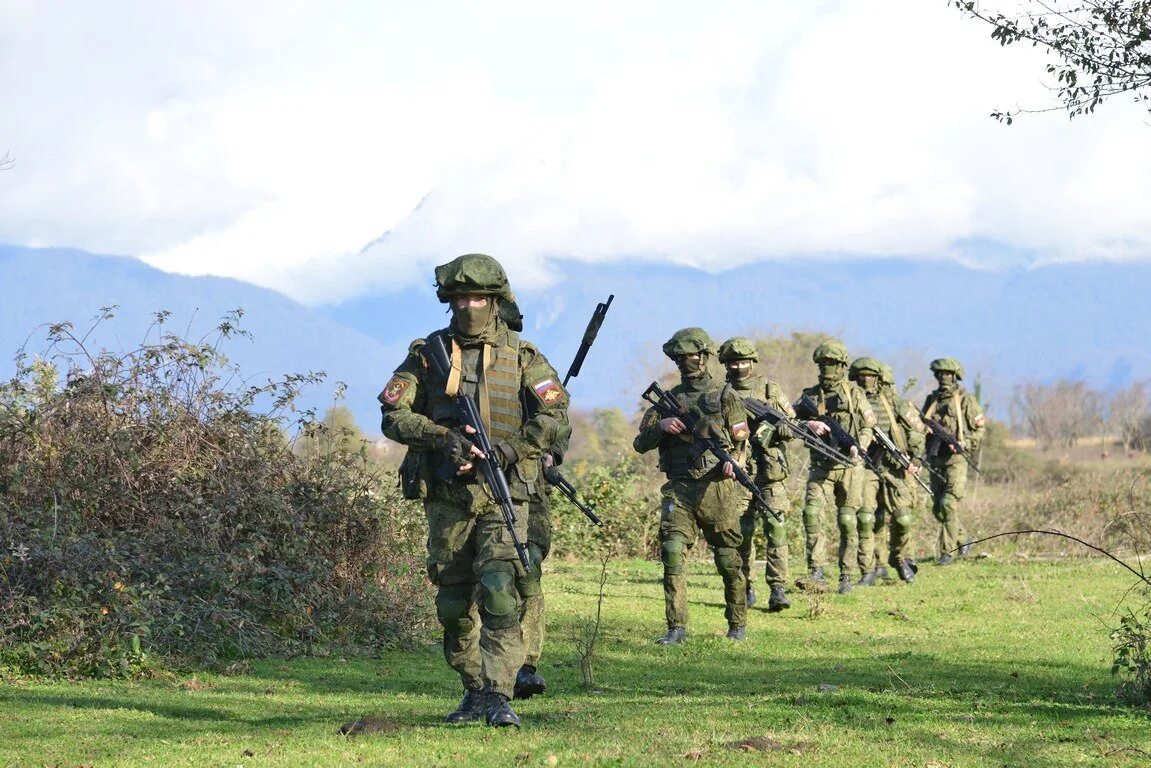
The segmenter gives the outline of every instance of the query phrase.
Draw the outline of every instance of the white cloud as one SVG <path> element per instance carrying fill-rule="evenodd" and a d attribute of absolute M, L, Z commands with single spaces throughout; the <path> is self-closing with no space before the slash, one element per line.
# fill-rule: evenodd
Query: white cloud
<path fill-rule="evenodd" d="M 1032 116 L 1007 129 L 986 117 L 993 107 L 1045 103 L 1041 59 L 1029 49 L 999 49 L 983 27 L 939 2 L 843 0 L 838 2 L 487 4 L 140 3 L 59 5 L 22 0 L 0 6 L 0 91 L 10 107 L 0 112 L 0 150 L 12 151 L 18 166 L 0 177 L 0 241 L 62 245 L 138 254 L 168 270 L 238 276 L 316 302 L 428 280 L 431 265 L 466 251 L 489 251 L 505 261 L 518 285 L 546 284 L 554 275 L 549 258 L 670 260 L 715 269 L 759 259 L 835 254 L 947 255 L 958 242 L 994 240 L 1045 259 L 1149 257 L 1151 157 L 1140 108 L 1116 101 L 1089 118 Z M 388 237 L 359 254 L 361 247 L 389 229 Z"/>

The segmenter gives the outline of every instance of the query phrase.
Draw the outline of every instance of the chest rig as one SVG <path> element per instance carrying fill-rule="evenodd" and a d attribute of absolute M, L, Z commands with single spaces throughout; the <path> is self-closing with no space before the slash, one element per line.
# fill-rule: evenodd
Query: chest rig
<path fill-rule="evenodd" d="M 718 459 L 707 450 L 703 442 L 694 439 L 694 435 L 685 432 L 678 435 L 664 434 L 659 446 L 659 467 L 669 479 L 685 477 L 696 479 L 703 477 L 719 464 Z M 689 412 L 703 420 L 723 426 L 725 422 L 722 405 L 724 395 L 730 389 L 730 385 L 725 384 L 696 392 L 687 391 L 681 384 L 670 391 L 684 404 Z M 728 430 L 724 428 L 720 439 L 729 450 L 733 446 Z"/>

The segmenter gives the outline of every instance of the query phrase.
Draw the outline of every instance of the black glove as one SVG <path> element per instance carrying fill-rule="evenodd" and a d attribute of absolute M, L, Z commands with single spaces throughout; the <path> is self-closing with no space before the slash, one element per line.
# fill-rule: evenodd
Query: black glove
<path fill-rule="evenodd" d="M 453 430 L 449 430 L 435 439 L 435 448 L 439 451 L 455 466 L 461 466 L 472 461 L 471 449 L 473 445 L 469 440 L 458 432 Z"/>

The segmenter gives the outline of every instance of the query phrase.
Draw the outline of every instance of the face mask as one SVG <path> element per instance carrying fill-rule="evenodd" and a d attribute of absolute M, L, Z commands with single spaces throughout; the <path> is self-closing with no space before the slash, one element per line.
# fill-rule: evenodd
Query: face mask
<path fill-rule="evenodd" d="M 955 389 L 956 385 L 956 381 L 955 374 L 950 372 L 941 372 L 936 375 L 941 390 L 950 391 Z"/>
<path fill-rule="evenodd" d="M 859 383 L 866 393 L 873 394 L 878 391 L 878 377 L 874 375 L 866 374 L 859 375 Z"/>
<path fill-rule="evenodd" d="M 819 368 L 819 382 L 822 386 L 827 387 L 834 386 L 843 380 L 846 367 L 844 364 L 835 362 L 822 362 L 818 364 Z"/>
<path fill-rule="evenodd" d="M 703 374 L 706 368 L 704 357 L 701 353 L 700 355 L 683 355 L 676 358 L 675 363 L 682 377 L 686 379 L 690 379 L 697 378 Z"/>
<path fill-rule="evenodd" d="M 463 336 L 477 336 L 486 329 L 493 316 L 494 302 L 489 298 L 484 307 L 471 307 L 457 308 L 453 303 L 451 310 L 453 319 L 452 324 Z"/>
<path fill-rule="evenodd" d="M 753 367 L 750 360 L 737 360 L 727 365 L 728 377 L 733 380 L 740 381 L 749 378 L 752 373 Z"/>

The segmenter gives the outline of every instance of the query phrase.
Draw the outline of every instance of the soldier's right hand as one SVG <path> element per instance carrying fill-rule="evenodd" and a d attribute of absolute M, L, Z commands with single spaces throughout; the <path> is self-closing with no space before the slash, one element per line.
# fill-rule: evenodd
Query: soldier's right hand
<path fill-rule="evenodd" d="M 453 464 L 461 469 L 457 474 L 462 474 L 471 470 L 472 466 L 471 461 L 473 457 L 484 458 L 484 454 L 460 432 L 453 430 L 448 430 L 439 437 L 436 442 L 436 448 Z M 474 430 L 468 427 L 464 427 L 466 432 L 474 434 Z"/>
<path fill-rule="evenodd" d="M 831 431 L 830 426 L 819 420 L 810 420 L 805 423 L 809 430 L 819 437 L 827 436 Z"/>
<path fill-rule="evenodd" d="M 659 420 L 659 424 L 660 430 L 666 433 L 676 435 L 680 434 L 686 429 L 686 425 L 677 417 L 670 417 Z"/>

